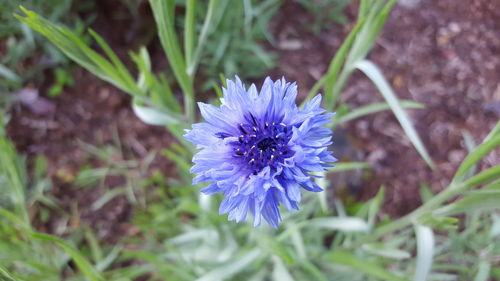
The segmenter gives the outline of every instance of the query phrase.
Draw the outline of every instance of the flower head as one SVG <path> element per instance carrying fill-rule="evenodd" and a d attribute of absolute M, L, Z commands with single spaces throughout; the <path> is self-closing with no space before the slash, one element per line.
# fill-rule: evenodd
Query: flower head
<path fill-rule="evenodd" d="M 200 192 L 207 194 L 223 192 L 225 198 L 220 205 L 219 214 L 229 213 L 229 219 L 238 222 L 245 220 L 248 210 L 253 214 L 254 226 L 259 225 L 262 217 L 272 226 L 277 228 L 281 217 L 278 207 L 282 202 L 289 211 L 298 210 L 298 204 L 301 200 L 301 187 L 306 190 L 316 192 L 323 190 L 314 181 L 310 172 L 321 172 L 336 160 L 327 149 L 331 142 L 331 130 L 323 127 L 334 114 L 324 114 L 325 110 L 320 108 L 321 94 L 317 96 L 300 108 L 296 104 L 297 88 L 295 83 L 287 83 L 284 78 L 275 82 L 267 77 L 259 94 L 254 84 L 246 89 L 237 76 L 235 82 L 227 80 L 227 89 L 223 89 L 220 108 L 204 103 L 198 103 L 202 115 L 206 122 L 194 124 L 191 130 L 186 130 L 185 138 L 196 145 L 200 151 L 194 155 L 191 172 L 197 174 L 192 183 L 212 182 Z"/>

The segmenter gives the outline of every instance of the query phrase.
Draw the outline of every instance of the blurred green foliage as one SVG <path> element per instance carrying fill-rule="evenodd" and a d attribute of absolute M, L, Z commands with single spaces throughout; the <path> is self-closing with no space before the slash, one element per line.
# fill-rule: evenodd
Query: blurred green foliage
<path fill-rule="evenodd" d="M 344 11 L 348 6 L 351 2 L 350 0 L 295 0 L 299 3 L 313 15 L 314 21 L 311 26 L 312 32 L 318 33 L 325 28 L 329 28 L 335 23 L 343 25 L 347 24 L 348 20 L 344 12 Z"/>
<path fill-rule="evenodd" d="M 219 5 L 226 8 L 217 9 L 215 13 L 214 28 L 215 32 L 208 39 L 206 45 L 206 55 L 202 61 L 202 72 L 204 76 L 211 78 L 205 83 L 205 87 L 211 87 L 213 83 L 218 83 L 218 75 L 223 73 L 225 77 L 232 77 L 237 73 L 242 79 L 262 77 L 267 73 L 265 72 L 276 65 L 276 54 L 266 50 L 262 47 L 262 41 L 274 42 L 272 36 L 268 30 L 269 22 L 280 6 L 282 1 L 280 0 L 268 0 L 264 1 L 250 0 L 239 1 L 221 0 Z M 207 5 L 199 3 L 202 8 Z M 204 16 L 200 12 L 199 16 Z"/>
<path fill-rule="evenodd" d="M 81 11 L 74 11 L 73 0 L 30 0 L 26 1 L 14 0 L 0 2 L 0 43 L 4 49 L 4 55 L 0 59 L 0 92 L 5 93 L 13 91 L 30 82 L 35 82 L 39 83 L 45 80 L 44 71 L 47 70 L 54 71 L 55 80 L 49 90 L 51 96 L 56 96 L 61 93 L 63 86 L 71 84 L 71 81 L 63 76 L 69 77 L 71 71 L 70 60 L 60 52 L 57 48 L 50 44 L 26 25 L 18 21 L 13 15 L 14 12 L 19 10 L 19 4 L 36 10 L 52 21 L 59 23 L 70 23 L 78 34 L 80 35 L 89 22 L 81 19 L 76 15 Z M 94 0 L 85 0 L 85 3 L 81 3 L 77 7 L 83 10 L 91 9 L 94 4 Z"/>

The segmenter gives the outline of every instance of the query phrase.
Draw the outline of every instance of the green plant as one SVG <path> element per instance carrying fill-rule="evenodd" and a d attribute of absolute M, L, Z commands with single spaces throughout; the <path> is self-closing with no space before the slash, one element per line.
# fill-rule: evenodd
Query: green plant
<path fill-rule="evenodd" d="M 259 41 L 264 40 L 272 41 L 272 37 L 268 32 L 267 27 L 271 18 L 276 12 L 280 5 L 281 1 L 277 0 L 257 1 L 253 0 L 237 1 L 221 0 L 219 6 L 225 8 L 218 8 L 214 13 L 215 20 L 213 26 L 217 29 L 207 41 L 205 55 L 204 59 L 201 61 L 203 68 L 203 75 L 213 78 L 205 83 L 208 87 L 217 82 L 214 78 L 214 74 L 222 73 L 227 77 L 231 77 L 238 73 L 242 78 L 254 78 L 263 76 L 267 70 L 275 66 L 275 59 L 276 55 L 265 50 L 260 46 Z"/>
<path fill-rule="evenodd" d="M 4 1 L 0 5 L 0 21 L 2 21 L 0 28 L 0 38 L 5 44 L 7 51 L 5 55 L 0 60 L 0 92 L 10 92 L 16 90 L 30 81 L 42 81 L 45 70 L 57 69 L 56 77 L 56 81 L 51 89 L 51 95 L 56 95 L 60 93 L 63 86 L 70 84 L 68 80 L 61 80 L 62 72 L 68 73 L 71 69 L 68 59 L 52 45 L 41 39 L 40 35 L 32 32 L 29 27 L 15 19 L 12 13 L 21 4 L 21 1 Z M 85 22 L 74 15 L 71 9 L 73 2 L 72 0 L 55 0 L 45 1 L 31 0 L 22 2 L 24 6 L 35 9 L 52 21 L 60 23 L 67 22 L 71 19 L 77 33 L 80 33 L 87 26 Z"/>
<path fill-rule="evenodd" d="M 344 13 L 344 9 L 349 5 L 350 1 L 348 0 L 317 0 L 313 1 L 303 0 L 297 0 L 301 5 L 314 15 L 314 21 L 311 27 L 314 33 L 319 33 L 323 29 L 330 26 L 334 23 L 342 24 L 343 25 L 347 24 L 347 18 Z"/>
<path fill-rule="evenodd" d="M 43 163 L 36 163 L 33 178 L 38 180 L 33 182 L 29 181 L 23 158 L 18 155 L 13 146 L 5 137 L 0 136 L 0 187 L 2 194 L 2 200 L 0 204 L 0 242 L 0 262 L 4 268 L 0 268 L 3 275 L 8 277 L 12 280 L 59 280 L 62 272 L 70 269 L 67 264 L 70 256 L 75 258 L 75 262 L 85 271 L 90 271 L 89 263 L 82 258 L 80 253 L 74 250 L 72 246 L 58 238 L 49 235 L 37 233 L 32 226 L 29 214 L 29 208 L 37 202 L 54 202 L 44 193 L 47 182 L 43 179 L 38 178 L 43 174 Z M 55 241 L 62 249 L 50 247 L 45 241 Z M 34 187 L 30 193 L 27 192 L 29 182 Z M 6 271 L 16 269 L 15 273 L 11 275 Z"/>

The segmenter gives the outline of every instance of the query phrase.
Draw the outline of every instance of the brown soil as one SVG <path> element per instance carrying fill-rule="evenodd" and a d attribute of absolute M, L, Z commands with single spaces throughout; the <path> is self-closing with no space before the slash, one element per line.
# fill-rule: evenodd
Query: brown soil
<path fill-rule="evenodd" d="M 500 56 L 500 33 L 499 10 L 493 8 L 499 1 L 474 0 L 465 5 L 457 5 L 454 0 L 438 1 L 423 0 L 419 1 L 402 1 L 409 5 L 399 4 L 395 6 L 369 58 L 380 67 L 400 98 L 417 101 L 427 105 L 424 110 L 409 110 L 413 123 L 436 164 L 436 168 L 433 172 L 419 156 L 406 137 L 394 116 L 389 112 L 380 113 L 356 120 L 340 127 L 354 139 L 353 143 L 363 152 L 362 156 L 343 155 L 344 148 L 340 147 L 338 157 L 367 161 L 373 166 L 373 177 L 362 184 L 362 197 L 366 199 L 373 197 L 381 185 L 385 184 L 387 192 L 385 210 L 396 215 L 402 215 L 417 207 L 420 203 L 418 191 L 420 184 L 428 183 L 434 192 L 441 190 L 447 186 L 456 169 L 468 153 L 461 132 L 469 132 L 476 143 L 480 143 L 500 117 Z M 334 53 L 347 33 L 349 27 L 336 26 L 315 36 L 308 30 L 309 16 L 304 16 L 304 10 L 299 6 L 288 1 L 270 26 L 279 41 L 278 45 L 287 46 L 287 42 L 300 39 L 300 48 L 289 50 L 280 49 L 280 68 L 271 72 L 277 76 L 283 74 L 289 79 L 298 81 L 304 95 L 325 71 Z M 382 101 L 381 97 L 368 79 L 358 73 L 353 76 L 341 96 L 341 100 L 354 108 L 377 101 Z M 481 161 L 480 169 L 500 164 L 500 150 L 496 150 Z M 357 7 L 350 7 L 351 19 Z"/>
<path fill-rule="evenodd" d="M 399 97 L 425 103 L 427 109 L 410 111 L 413 122 L 437 165 L 435 172 L 428 168 L 408 141 L 396 120 L 389 111 L 350 122 L 340 128 L 349 134 L 357 145 L 355 159 L 373 164 L 373 176 L 362 184 L 362 199 L 371 198 L 382 184 L 386 184 L 387 192 L 385 210 L 396 215 L 403 215 L 420 204 L 418 188 L 421 183 L 429 183 L 434 191 L 444 189 L 458 165 L 467 154 L 461 131 L 467 131 L 472 135 L 476 143 L 480 142 L 499 118 L 500 85 L 497 79 L 500 75 L 500 11 L 493 6 L 500 1 L 474 0 L 467 5 L 458 5 L 452 0 L 435 1 L 422 0 L 413 8 L 399 4 L 393 10 L 383 32 L 369 58 L 378 64 L 393 86 Z M 99 80 L 84 70 L 78 69 L 74 72 L 75 84 L 60 97 L 49 101 L 56 107 L 54 111 L 36 114 L 27 107 L 19 105 L 12 110 L 12 120 L 8 127 L 8 133 L 20 151 L 30 156 L 39 153 L 46 155 L 50 162 L 50 175 L 55 179 L 53 194 L 61 200 L 64 209 L 71 213 L 72 203 L 76 200 L 80 218 L 86 223 L 95 226 L 103 236 L 121 235 L 130 217 L 130 207 L 124 198 L 118 198 L 97 213 L 89 210 L 89 202 L 94 202 L 102 190 L 76 189 L 64 180 L 64 175 L 74 176 L 80 168 L 92 161 L 77 143 L 78 140 L 99 146 L 113 141 L 112 130 L 117 129 L 127 158 L 142 159 L 148 150 L 166 148 L 172 140 L 163 128 L 146 125 L 136 118 L 130 108 L 130 101 L 126 94 Z M 313 35 L 308 27 L 313 17 L 293 1 L 286 1 L 269 27 L 279 43 L 274 48 L 279 54 L 280 67 L 269 72 L 274 79 L 283 76 L 299 83 L 300 89 L 304 94 L 324 72 L 334 53 L 351 27 L 336 26 Z M 368 80 L 360 74 L 355 74 L 340 98 L 353 108 L 382 99 Z M 94 27 L 109 40 L 121 56 L 127 55 L 125 45 L 130 42 L 130 34 L 110 31 L 114 23 L 127 27 L 127 22 L 106 17 L 107 5 L 103 4 Z M 500 152 L 496 151 L 482 161 L 480 168 L 500 164 Z M 154 166 L 170 174 L 173 166 L 164 158 L 157 157 Z M 355 7 L 350 7 L 348 12 L 352 20 L 355 13 Z M 119 184 L 119 180 L 110 182 L 111 187 Z M 40 85 L 42 96 L 47 85 Z M 159 64 L 165 65 L 164 58 Z"/>

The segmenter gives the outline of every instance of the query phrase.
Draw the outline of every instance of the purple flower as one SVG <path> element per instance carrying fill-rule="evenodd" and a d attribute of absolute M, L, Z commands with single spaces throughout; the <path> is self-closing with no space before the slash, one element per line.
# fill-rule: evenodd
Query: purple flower
<path fill-rule="evenodd" d="M 298 210 L 298 204 L 301 200 L 301 188 L 309 191 L 318 192 L 323 190 L 314 182 L 310 172 L 321 172 L 336 160 L 327 149 L 331 142 L 331 130 L 323 127 L 334 114 L 324 114 L 325 110 L 320 107 L 321 95 L 317 95 L 301 109 L 296 106 L 297 87 L 295 83 L 287 83 L 284 78 L 275 82 L 267 77 L 259 94 L 253 83 L 247 91 L 237 76 L 235 82 L 227 80 L 227 89 L 223 89 L 224 96 L 219 108 L 209 104 L 198 103 L 202 115 L 206 122 L 194 124 L 191 130 L 186 130 L 185 138 L 196 145 L 199 150 L 193 157 L 194 165 L 190 171 L 196 175 L 192 183 L 212 182 L 200 192 L 207 194 L 223 192 L 225 197 L 220 206 L 219 214 L 229 213 L 229 219 L 238 222 L 245 220 L 248 210 L 253 214 L 254 226 L 259 226 L 262 216 L 272 227 L 277 228 L 281 218 L 278 207 L 282 202 L 289 211 Z"/>

